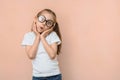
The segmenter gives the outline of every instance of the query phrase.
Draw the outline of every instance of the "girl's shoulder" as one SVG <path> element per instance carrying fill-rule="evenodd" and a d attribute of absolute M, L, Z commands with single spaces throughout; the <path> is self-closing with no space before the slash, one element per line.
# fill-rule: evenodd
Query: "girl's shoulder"
<path fill-rule="evenodd" d="M 48 35 L 50 36 L 54 36 L 58 34 L 54 31 L 53 31 Z"/>

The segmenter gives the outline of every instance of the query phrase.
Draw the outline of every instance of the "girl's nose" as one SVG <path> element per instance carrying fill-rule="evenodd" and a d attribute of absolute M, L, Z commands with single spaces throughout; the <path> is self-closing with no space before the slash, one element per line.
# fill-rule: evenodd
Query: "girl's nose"
<path fill-rule="evenodd" d="M 43 22 L 42 25 L 45 26 L 46 24 L 46 22 Z"/>

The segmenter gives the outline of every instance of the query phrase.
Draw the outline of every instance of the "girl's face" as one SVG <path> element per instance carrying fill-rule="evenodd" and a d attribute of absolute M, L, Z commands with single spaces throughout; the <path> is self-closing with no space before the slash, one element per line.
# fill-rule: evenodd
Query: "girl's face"
<path fill-rule="evenodd" d="M 36 21 L 37 29 L 38 32 L 40 33 L 44 32 L 44 31 L 49 29 L 55 25 L 55 21 L 52 14 L 49 13 L 45 11 L 43 12 L 42 12 L 41 16 L 40 14 Z"/>

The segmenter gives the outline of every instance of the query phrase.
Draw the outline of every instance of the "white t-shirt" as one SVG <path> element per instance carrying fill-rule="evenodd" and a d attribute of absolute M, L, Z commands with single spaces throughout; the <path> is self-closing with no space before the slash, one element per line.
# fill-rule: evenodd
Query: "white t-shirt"
<path fill-rule="evenodd" d="M 56 75 L 61 73 L 59 69 L 59 63 L 58 65 L 57 55 L 55 59 L 51 60 L 48 54 L 44 48 L 44 47 L 41 41 L 40 41 L 37 52 L 35 59 L 32 60 L 33 70 L 33 76 L 40 77 L 44 77 L 49 76 Z M 23 41 L 22 42 L 22 46 L 31 45 L 33 44 L 36 36 L 34 32 L 29 32 L 25 34 L 24 37 Z M 61 44 L 61 40 L 60 39 L 56 33 L 57 32 L 52 31 L 54 32 L 52 32 L 45 38 L 49 45 L 50 44 L 57 42 L 58 45 Z"/>

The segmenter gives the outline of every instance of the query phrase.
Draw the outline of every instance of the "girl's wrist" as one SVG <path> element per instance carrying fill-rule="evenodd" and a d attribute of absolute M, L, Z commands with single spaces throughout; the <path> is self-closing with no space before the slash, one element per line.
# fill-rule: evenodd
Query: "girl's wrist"
<path fill-rule="evenodd" d="M 40 40 L 40 35 L 36 35 L 36 38 Z"/>
<path fill-rule="evenodd" d="M 42 41 L 43 40 L 46 38 L 42 36 L 40 37 Z"/>

